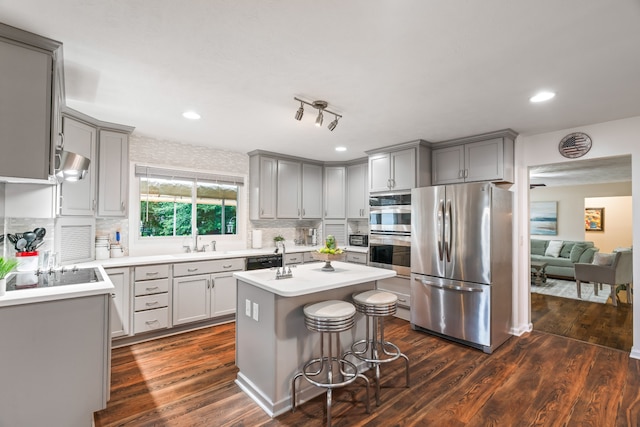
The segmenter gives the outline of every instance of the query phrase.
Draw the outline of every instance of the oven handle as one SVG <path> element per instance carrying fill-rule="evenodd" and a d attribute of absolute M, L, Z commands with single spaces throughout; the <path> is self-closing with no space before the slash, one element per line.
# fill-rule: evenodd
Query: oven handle
<path fill-rule="evenodd" d="M 428 286 L 439 289 L 456 291 L 469 292 L 483 292 L 482 288 L 472 288 L 463 286 L 451 285 L 447 284 L 443 285 L 435 283 L 430 282 L 424 279 L 418 278 L 416 276 L 415 280 L 420 281 L 423 285 Z"/>

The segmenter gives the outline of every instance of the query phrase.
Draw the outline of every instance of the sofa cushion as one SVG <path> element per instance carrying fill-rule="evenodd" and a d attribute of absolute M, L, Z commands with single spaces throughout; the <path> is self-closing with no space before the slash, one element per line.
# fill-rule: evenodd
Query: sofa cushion
<path fill-rule="evenodd" d="M 559 256 L 559 257 L 564 258 L 570 258 L 570 254 L 572 249 L 575 244 L 575 242 L 564 242 L 561 249 Z"/>
<path fill-rule="evenodd" d="M 586 243 L 582 242 L 578 242 L 573 245 L 573 246 L 571 250 L 570 255 L 569 257 L 571 261 L 575 263 L 576 261 L 577 263 L 580 258 L 580 257 L 589 246 Z"/>
<path fill-rule="evenodd" d="M 595 253 L 594 256 L 593 260 L 593 264 L 601 266 L 610 266 L 612 265 L 615 258 L 615 254 L 611 253 Z"/>
<path fill-rule="evenodd" d="M 549 241 L 548 240 L 532 239 L 530 241 L 531 251 L 531 255 L 544 255 Z"/>
<path fill-rule="evenodd" d="M 583 252 L 578 261 L 580 263 L 589 263 L 593 262 L 594 254 L 599 252 L 599 248 L 591 247 L 589 247 Z"/>
<path fill-rule="evenodd" d="M 545 256 L 549 256 L 557 258 L 559 256 L 563 243 L 563 241 L 557 240 L 550 240 L 549 243 L 545 252 Z"/>

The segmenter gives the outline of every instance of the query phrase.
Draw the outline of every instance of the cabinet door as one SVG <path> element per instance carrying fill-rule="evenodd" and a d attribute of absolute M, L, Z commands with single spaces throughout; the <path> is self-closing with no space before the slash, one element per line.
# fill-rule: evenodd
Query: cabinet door
<path fill-rule="evenodd" d="M 348 166 L 347 171 L 347 217 L 351 219 L 364 219 L 368 218 L 368 200 L 367 177 L 367 163 L 352 165 Z"/>
<path fill-rule="evenodd" d="M 410 190 L 416 187 L 416 168 L 415 149 L 412 148 L 396 152 L 392 152 L 390 155 L 391 171 L 391 190 Z"/>
<path fill-rule="evenodd" d="M 301 207 L 301 162 L 285 160 L 277 160 L 277 219 L 283 219 L 290 218 L 295 219 L 299 218 L 301 213 L 300 211 Z"/>
<path fill-rule="evenodd" d="M 270 158 L 260 157 L 259 166 L 259 208 L 258 217 L 261 219 L 276 219 L 276 197 L 277 175 L 277 163 L 276 159 Z"/>
<path fill-rule="evenodd" d="M 501 180 L 503 177 L 504 158 L 503 141 L 502 137 L 489 140 L 471 143 L 465 145 L 465 157 L 466 181 L 484 181 Z"/>
<path fill-rule="evenodd" d="M 210 310 L 209 288 L 210 286 L 210 275 L 197 275 L 177 278 L 173 279 L 173 325 L 178 325 L 208 319 Z"/>
<path fill-rule="evenodd" d="M 464 182 L 465 154 L 463 146 L 453 146 L 444 148 L 438 149 L 432 151 L 432 175 L 433 185 L 437 185 Z"/>
<path fill-rule="evenodd" d="M 131 299 L 130 292 L 130 273 L 129 268 L 115 268 L 104 270 L 115 287 L 111 295 L 110 315 L 111 337 L 114 338 L 129 335 L 130 327 L 130 303 Z"/>
<path fill-rule="evenodd" d="M 0 101 L 1 105 L 0 118 L 0 145 L 5 150 L 0 159 L 0 172 L 1 176 L 44 180 L 48 179 L 50 168 L 51 140 L 52 74 L 52 56 L 42 51 L 0 41 Z"/>
<path fill-rule="evenodd" d="M 302 218 L 322 218 L 322 166 L 304 163 L 302 166 Z"/>
<path fill-rule="evenodd" d="M 390 170 L 391 170 L 389 154 L 380 154 L 369 157 L 369 173 L 368 177 L 369 185 L 369 191 L 372 192 L 388 191 L 390 188 Z"/>
<path fill-rule="evenodd" d="M 61 215 L 93 216 L 95 214 L 96 204 L 95 192 L 96 190 L 96 167 L 95 162 L 96 154 L 96 128 L 64 116 L 63 121 L 64 145 L 64 150 L 74 152 L 90 159 L 89 171 L 87 175 L 84 179 L 74 182 L 70 182 L 66 181 L 60 184 L 61 192 Z"/>
<path fill-rule="evenodd" d="M 325 210 L 325 218 L 332 219 L 342 219 L 346 218 L 346 168 L 342 166 L 332 166 L 330 167 L 325 167 L 325 198 L 324 202 Z"/>
<path fill-rule="evenodd" d="M 213 274 L 211 277 L 211 291 L 210 295 L 211 317 L 214 317 L 236 313 L 236 279 L 234 278 L 232 273 L 222 273 L 220 274 Z"/>
<path fill-rule="evenodd" d="M 101 130 L 99 134 L 99 162 L 98 197 L 98 216 L 105 217 L 126 217 L 128 193 L 128 176 L 129 172 L 128 157 L 128 135 L 125 133 Z"/>

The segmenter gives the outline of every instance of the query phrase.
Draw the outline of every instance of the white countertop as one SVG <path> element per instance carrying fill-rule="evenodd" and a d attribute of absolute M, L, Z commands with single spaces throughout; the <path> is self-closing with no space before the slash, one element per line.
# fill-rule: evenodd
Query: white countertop
<path fill-rule="evenodd" d="M 104 294 L 113 292 L 115 288 L 102 267 L 98 265 L 99 270 L 102 277 L 102 281 L 89 283 L 69 285 L 35 288 L 30 288 L 7 291 L 4 296 L 0 296 L 0 308 L 3 307 L 65 299 L 83 297 Z"/>
<path fill-rule="evenodd" d="M 331 272 L 322 271 L 323 263 L 314 263 L 299 265 L 292 269 L 293 277 L 285 279 L 275 280 L 276 273 L 274 269 L 235 272 L 233 276 L 242 281 L 278 295 L 286 297 L 293 297 L 373 281 L 384 279 L 396 276 L 396 272 L 392 270 L 371 267 L 363 265 L 343 262 L 334 261 L 330 263 L 336 270 Z"/>
<path fill-rule="evenodd" d="M 183 262 L 237 258 L 247 257 L 261 255 L 270 255 L 274 254 L 275 247 L 269 248 L 222 251 L 197 252 L 161 255 L 137 256 L 130 256 L 91 261 L 86 263 L 78 264 L 79 267 L 100 266 L 107 268 L 125 267 L 141 265 L 160 264 Z M 292 246 L 291 248 L 287 246 L 286 251 L 287 254 L 295 253 L 310 252 L 318 249 L 322 246 Z M 349 252 L 367 253 L 369 248 L 365 247 L 348 246 L 342 249 Z"/>

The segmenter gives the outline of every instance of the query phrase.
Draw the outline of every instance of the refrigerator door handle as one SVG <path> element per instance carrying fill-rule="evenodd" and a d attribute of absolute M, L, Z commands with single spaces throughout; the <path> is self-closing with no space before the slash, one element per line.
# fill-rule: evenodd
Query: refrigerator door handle
<path fill-rule="evenodd" d="M 446 262 L 451 262 L 451 257 L 452 223 L 451 200 L 447 200 L 445 215 L 445 238 L 444 247 L 446 255 Z"/>
<path fill-rule="evenodd" d="M 416 278 L 414 279 L 420 281 L 423 285 L 428 286 L 439 289 L 456 291 L 469 292 L 483 292 L 482 288 L 473 288 L 461 286 L 446 284 L 442 285 L 442 284 L 433 283 L 424 279 Z"/>
<path fill-rule="evenodd" d="M 443 259 L 444 246 L 443 239 L 443 226 L 444 220 L 443 222 L 444 210 L 444 200 L 439 201 L 437 224 L 438 230 L 437 229 L 438 243 L 438 252 L 439 260 L 442 261 Z"/>

